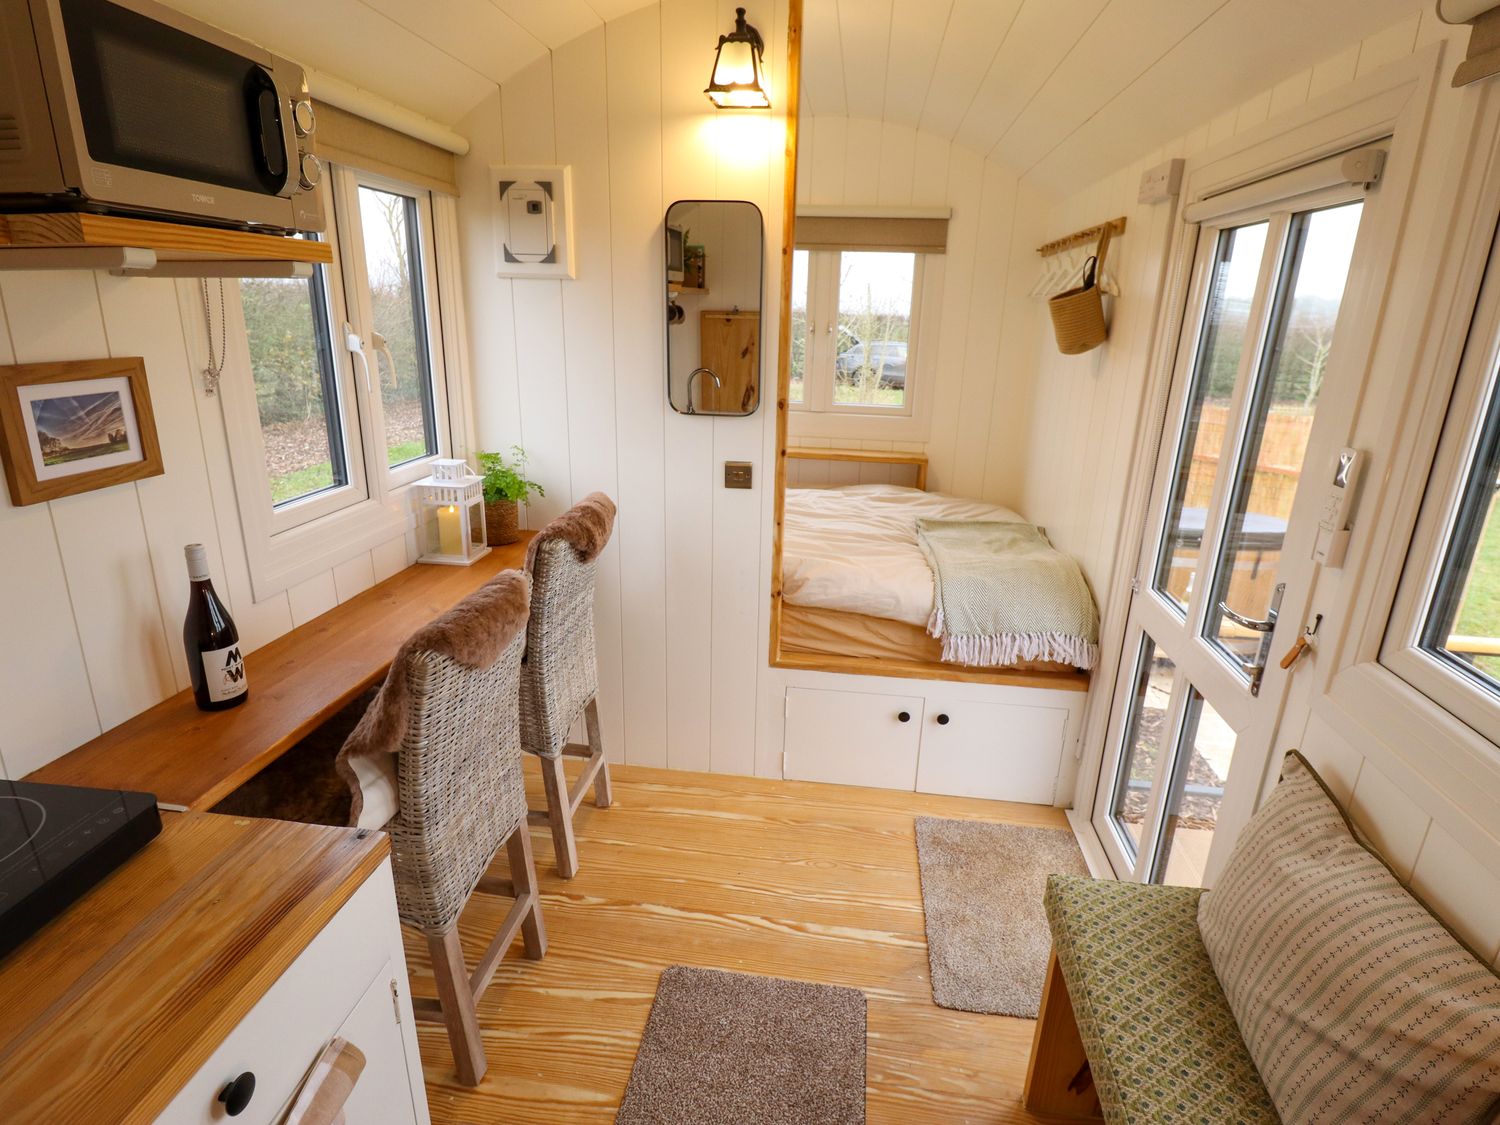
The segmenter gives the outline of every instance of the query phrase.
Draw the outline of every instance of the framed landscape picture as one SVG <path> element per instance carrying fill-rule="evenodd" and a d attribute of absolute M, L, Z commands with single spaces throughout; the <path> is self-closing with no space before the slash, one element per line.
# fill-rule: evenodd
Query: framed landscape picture
<path fill-rule="evenodd" d="M 0 366 L 0 449 L 11 499 L 16 506 L 32 504 L 161 474 L 163 468 L 142 358 L 126 358 Z"/>

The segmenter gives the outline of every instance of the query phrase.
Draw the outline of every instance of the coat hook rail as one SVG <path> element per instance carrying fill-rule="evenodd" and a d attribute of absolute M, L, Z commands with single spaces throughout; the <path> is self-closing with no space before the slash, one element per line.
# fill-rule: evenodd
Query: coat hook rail
<path fill-rule="evenodd" d="M 1126 228 L 1126 217 L 1122 216 L 1102 224 L 1072 233 L 1064 237 L 1048 242 L 1037 248 L 1037 253 L 1043 258 L 1054 255 L 1077 246 L 1096 241 L 1107 226 L 1112 229 L 1112 237 L 1118 237 L 1123 234 Z"/>

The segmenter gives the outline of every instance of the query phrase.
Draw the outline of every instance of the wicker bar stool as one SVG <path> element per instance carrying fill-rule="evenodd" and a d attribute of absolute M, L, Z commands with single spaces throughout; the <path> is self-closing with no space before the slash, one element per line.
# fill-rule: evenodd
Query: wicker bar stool
<path fill-rule="evenodd" d="M 547 803 L 546 811 L 530 811 L 530 821 L 551 827 L 559 875 L 570 879 L 579 867 L 573 817 L 591 785 L 596 807 L 609 807 L 612 795 L 598 715 L 596 649 L 593 609 L 597 559 L 611 536 L 616 507 L 606 495 L 595 492 L 543 528 L 529 545 L 526 566 L 533 582 L 532 612 L 527 627 L 527 647 L 521 674 L 521 727 L 523 748 L 540 759 Z M 583 772 L 570 791 L 563 768 L 564 755 L 586 759 Z M 586 722 L 587 745 L 567 743 L 568 731 L 581 714 Z"/>
<path fill-rule="evenodd" d="M 475 1008 L 519 929 L 527 958 L 541 959 L 547 944 L 529 836 L 517 705 L 530 583 L 522 573 L 508 570 L 409 639 L 395 659 L 384 686 L 340 753 L 340 772 L 350 781 L 358 771 L 369 779 L 372 767 L 387 768 L 394 752 L 398 812 L 384 827 L 391 835 L 398 909 L 403 922 L 422 930 L 431 954 L 439 1000 L 414 999 L 416 1017 L 445 1024 L 461 1083 L 476 1086 L 488 1067 Z M 513 897 L 514 903 L 472 973 L 467 968 L 458 933 L 458 918 L 474 891 Z M 485 874 L 503 844 L 508 854 L 511 878 L 505 881 Z M 359 783 L 353 781 L 356 823 L 361 813 Z"/>

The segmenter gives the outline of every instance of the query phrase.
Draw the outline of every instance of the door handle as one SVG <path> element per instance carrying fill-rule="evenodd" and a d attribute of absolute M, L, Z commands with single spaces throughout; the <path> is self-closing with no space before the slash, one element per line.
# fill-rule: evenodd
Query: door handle
<path fill-rule="evenodd" d="M 1248 618 L 1232 610 L 1225 601 L 1220 601 L 1219 608 L 1221 613 L 1242 627 L 1258 632 L 1266 633 L 1274 630 L 1276 621 L 1276 610 L 1272 609 L 1266 619 L 1256 619 Z"/>
<path fill-rule="evenodd" d="M 1248 618 L 1234 611 L 1222 599 L 1218 604 L 1219 611 L 1230 620 L 1244 628 L 1259 634 L 1260 640 L 1255 658 L 1248 662 L 1241 662 L 1241 668 L 1248 675 L 1250 692 L 1253 697 L 1258 696 L 1267 664 L 1286 584 L 1278 583 L 1273 590 L 1265 619 Z"/>
<path fill-rule="evenodd" d="M 389 347 L 386 338 L 378 332 L 371 331 L 372 344 L 377 354 L 385 357 L 390 370 L 390 381 L 384 385 L 394 388 L 399 385 L 399 375 L 394 356 Z M 376 369 L 378 374 L 379 363 L 377 359 Z"/>

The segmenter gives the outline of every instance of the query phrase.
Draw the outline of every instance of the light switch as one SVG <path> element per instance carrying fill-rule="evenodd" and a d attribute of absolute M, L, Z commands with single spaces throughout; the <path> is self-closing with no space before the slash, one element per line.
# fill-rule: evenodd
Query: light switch
<path fill-rule="evenodd" d="M 751 462 L 726 461 L 724 465 L 724 487 L 730 489 L 751 489 L 753 485 L 753 466 Z"/>

